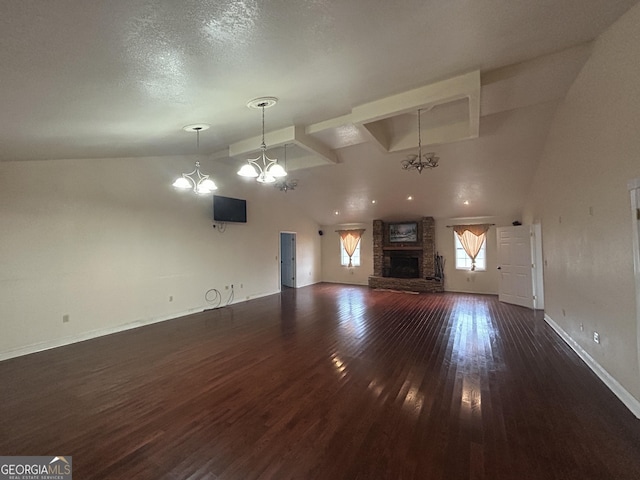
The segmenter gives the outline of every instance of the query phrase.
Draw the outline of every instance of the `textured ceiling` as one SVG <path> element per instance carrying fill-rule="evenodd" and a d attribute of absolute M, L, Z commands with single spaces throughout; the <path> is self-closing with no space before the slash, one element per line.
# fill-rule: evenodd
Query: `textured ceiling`
<path fill-rule="evenodd" d="M 320 223 L 356 221 L 395 215 L 400 207 L 390 192 L 428 191 L 427 198 L 402 209 L 408 215 L 459 216 L 463 215 L 514 214 L 520 207 L 557 102 L 562 98 L 589 54 L 589 44 L 637 0 L 552 0 L 522 1 L 487 0 L 311 1 L 148 0 L 66 1 L 8 1 L 0 3 L 0 160 L 150 156 L 194 153 L 194 140 L 181 127 L 195 123 L 212 124 L 201 137 L 201 150 L 229 167 L 229 146 L 260 134 L 260 113 L 245 107 L 248 100 L 260 96 L 275 96 L 281 100 L 265 114 L 268 133 L 293 127 L 312 148 L 291 151 L 292 166 L 301 186 L 287 194 Z M 479 70 L 481 82 L 479 136 L 463 140 L 446 138 L 438 148 L 442 166 L 421 175 L 399 170 L 399 162 L 409 151 L 401 151 L 415 126 L 406 113 L 385 122 L 402 147 L 390 154 L 350 120 L 358 107 Z M 313 158 L 303 158 L 315 149 L 335 157 L 337 164 Z M 460 200 L 469 199 L 469 209 L 458 205 Z M 363 174 L 365 166 L 376 165 L 371 173 Z M 440 112 L 446 123 L 451 114 Z"/>

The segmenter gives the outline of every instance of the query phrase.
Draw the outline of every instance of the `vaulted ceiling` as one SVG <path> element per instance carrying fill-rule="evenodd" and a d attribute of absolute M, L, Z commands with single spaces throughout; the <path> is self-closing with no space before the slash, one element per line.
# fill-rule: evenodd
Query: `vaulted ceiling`
<path fill-rule="evenodd" d="M 590 43 L 638 0 L 541 0 L 533 1 L 467 0 L 320 0 L 297 2 L 282 0 L 170 0 L 50 1 L 2 1 L 0 14 L 0 160 L 159 156 L 195 153 L 193 136 L 183 131 L 185 124 L 206 123 L 212 127 L 200 136 L 200 152 L 212 156 L 207 169 L 223 187 L 241 179 L 234 176 L 238 166 L 259 147 L 261 113 L 245 106 L 254 97 L 275 96 L 280 101 L 264 113 L 270 156 L 282 158 L 282 146 L 287 144 L 288 169 L 300 186 L 284 195 L 321 224 L 428 215 L 439 217 L 500 215 L 516 217 L 522 206 L 556 108 L 590 54 Z M 417 109 L 422 109 L 423 144 L 441 158 L 439 167 L 421 174 L 401 170 L 399 162 L 417 147 Z"/>

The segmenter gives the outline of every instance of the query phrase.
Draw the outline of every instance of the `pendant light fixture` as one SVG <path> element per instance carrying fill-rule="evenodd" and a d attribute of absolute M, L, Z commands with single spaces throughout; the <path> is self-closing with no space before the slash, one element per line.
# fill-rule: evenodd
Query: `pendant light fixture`
<path fill-rule="evenodd" d="M 298 181 L 294 179 L 288 181 L 286 177 L 277 181 L 274 185 L 277 188 L 281 191 L 284 191 L 285 193 L 290 190 L 294 190 L 298 183 Z M 287 162 L 287 155 L 286 151 L 287 143 L 283 147 L 284 150 L 283 157 L 284 168 L 286 172 Z"/>
<path fill-rule="evenodd" d="M 260 183 L 275 183 L 277 178 L 286 176 L 288 174 L 283 167 L 279 165 L 277 159 L 270 159 L 266 154 L 264 118 L 264 109 L 275 105 L 278 99 L 274 97 L 262 97 L 251 100 L 247 105 L 249 108 L 262 109 L 262 142 L 260 146 L 261 155 L 254 159 L 248 159 L 246 164 L 236 173 L 241 176 L 255 178 Z"/>
<path fill-rule="evenodd" d="M 192 189 L 194 193 L 201 195 L 205 195 L 217 190 L 217 186 L 209 177 L 209 175 L 202 174 L 200 171 L 200 161 L 195 161 L 195 169 L 189 173 L 184 173 L 174 181 L 172 185 L 178 189 L 185 190 Z M 199 137 L 200 131 L 209 129 L 211 125 L 205 124 L 196 124 L 183 127 L 183 130 L 190 132 L 196 132 L 196 142 L 197 152 L 199 152 Z"/>
<path fill-rule="evenodd" d="M 421 125 L 420 121 L 421 117 L 421 111 L 419 108 L 418 113 L 418 154 L 410 154 L 406 159 L 402 160 L 401 165 L 404 170 L 417 170 L 420 174 L 424 168 L 430 169 L 435 168 L 438 166 L 439 157 L 435 156 L 435 153 L 431 152 L 423 155 L 421 149 Z"/>

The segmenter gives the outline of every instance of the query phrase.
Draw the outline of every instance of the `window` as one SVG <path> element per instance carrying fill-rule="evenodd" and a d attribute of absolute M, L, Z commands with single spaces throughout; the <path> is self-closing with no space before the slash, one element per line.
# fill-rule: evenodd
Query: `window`
<path fill-rule="evenodd" d="M 471 259 L 464 249 L 456 233 L 454 231 L 455 251 L 455 268 L 459 270 L 471 270 L 472 263 Z M 476 271 L 486 271 L 486 238 L 476 258 Z"/>
<path fill-rule="evenodd" d="M 342 241 L 340 241 L 341 261 L 341 266 L 349 266 L 349 256 L 345 249 Z M 351 259 L 352 261 L 352 266 L 360 266 L 360 243 L 358 243 L 353 254 Z"/>
<path fill-rule="evenodd" d="M 340 237 L 341 253 L 341 265 L 349 267 L 356 266 L 360 266 L 360 241 L 365 229 L 352 229 L 348 230 L 336 230 Z"/>

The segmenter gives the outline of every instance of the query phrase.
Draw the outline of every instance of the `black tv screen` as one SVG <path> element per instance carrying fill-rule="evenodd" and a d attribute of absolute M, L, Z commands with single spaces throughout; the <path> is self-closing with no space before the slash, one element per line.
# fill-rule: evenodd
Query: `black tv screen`
<path fill-rule="evenodd" d="M 223 222 L 230 222 L 245 223 L 247 222 L 246 209 L 246 200 L 214 195 L 213 198 L 213 207 L 214 221 Z"/>

